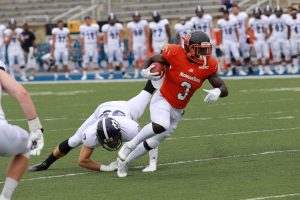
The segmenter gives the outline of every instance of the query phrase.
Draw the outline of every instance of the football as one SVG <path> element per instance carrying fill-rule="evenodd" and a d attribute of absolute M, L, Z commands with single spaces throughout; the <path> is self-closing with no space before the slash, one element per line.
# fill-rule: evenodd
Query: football
<path fill-rule="evenodd" d="M 162 66 L 162 64 L 158 62 L 155 62 L 150 65 L 153 66 L 153 65 L 156 66 L 149 71 L 154 72 L 159 72 L 160 74 L 160 78 L 162 78 L 163 77 L 165 73 L 165 68 L 163 64 Z"/>

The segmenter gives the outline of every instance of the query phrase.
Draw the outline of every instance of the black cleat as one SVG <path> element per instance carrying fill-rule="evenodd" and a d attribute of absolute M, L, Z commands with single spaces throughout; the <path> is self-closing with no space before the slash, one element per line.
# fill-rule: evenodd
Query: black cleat
<path fill-rule="evenodd" d="M 30 166 L 28 170 L 32 172 L 39 171 L 47 170 L 49 167 L 46 163 L 42 162 L 44 163 L 35 164 L 37 165 Z"/>

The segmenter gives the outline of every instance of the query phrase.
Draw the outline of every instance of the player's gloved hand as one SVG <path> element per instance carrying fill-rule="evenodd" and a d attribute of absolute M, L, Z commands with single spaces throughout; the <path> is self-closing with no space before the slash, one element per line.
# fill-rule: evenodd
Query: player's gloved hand
<path fill-rule="evenodd" d="M 151 72 L 151 68 L 152 70 L 155 66 L 156 65 L 151 65 L 147 68 L 142 70 L 141 73 L 142 76 L 147 79 L 156 81 L 160 79 L 161 77 L 160 78 L 160 73 L 158 72 Z"/>
<path fill-rule="evenodd" d="M 104 45 L 104 51 L 107 56 L 108 53 L 108 46 L 106 45 Z"/>
<path fill-rule="evenodd" d="M 204 102 L 211 104 L 215 103 L 218 99 L 220 97 L 221 91 L 219 88 L 215 88 L 210 90 L 204 89 L 202 90 L 207 93 L 206 97 L 204 98 Z"/>
<path fill-rule="evenodd" d="M 31 150 L 31 155 L 36 156 L 40 155 L 42 148 L 43 150 L 44 145 L 44 141 L 42 129 L 42 126 L 38 117 L 34 119 L 28 121 L 29 131 L 30 129 L 30 134 L 29 139 L 28 146 Z"/>
<path fill-rule="evenodd" d="M 126 51 L 125 50 L 125 46 L 123 41 L 120 46 L 122 52 Z"/>
<path fill-rule="evenodd" d="M 118 167 L 118 162 L 116 161 L 111 162 L 109 165 L 101 165 L 100 167 L 100 171 L 111 172 L 112 171 L 116 171 Z"/>

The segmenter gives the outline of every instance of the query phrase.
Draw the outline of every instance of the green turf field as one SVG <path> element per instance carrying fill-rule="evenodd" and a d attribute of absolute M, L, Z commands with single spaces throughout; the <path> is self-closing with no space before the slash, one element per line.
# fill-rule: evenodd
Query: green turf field
<path fill-rule="evenodd" d="M 192 199 L 211 200 L 233 200 L 286 195 L 290 196 L 275 199 L 300 199 L 300 79 L 292 79 L 238 80 L 226 80 L 230 93 L 229 98 L 219 100 L 214 106 L 203 103 L 204 92 L 200 91 L 194 96 L 187 109 L 183 120 L 171 138 L 162 143 L 159 149 L 159 166 L 157 172 L 145 174 L 137 166 L 147 165 L 147 156 L 130 164 L 129 177 L 122 179 L 118 178 L 116 173 L 94 173 L 79 167 L 77 163 L 79 148 L 74 150 L 66 157 L 58 161 L 48 171 L 32 173 L 27 172 L 14 195 L 14 200 L 70 200 L 127 199 L 134 200 L 147 199 L 188 200 Z M 144 85 L 143 81 L 138 83 L 109 83 L 38 85 L 25 85 L 33 96 L 45 130 L 45 147 L 41 156 L 31 158 L 30 164 L 34 164 L 44 159 L 58 143 L 71 136 L 80 125 L 94 110 L 101 102 L 112 100 L 126 100 L 137 94 Z M 18 124 L 27 129 L 26 122 L 21 120 L 23 116 L 17 104 L 9 97 L 5 96 L 2 101 L 7 117 L 11 123 Z M 107 164 L 115 158 L 118 152 L 109 152 L 99 148 L 94 154 L 93 159 Z M 8 159 L 0 158 L 0 177 L 3 182 Z M 140 122 L 144 124 L 150 120 L 148 110 Z M 210 87 L 206 84 L 203 88 Z"/>

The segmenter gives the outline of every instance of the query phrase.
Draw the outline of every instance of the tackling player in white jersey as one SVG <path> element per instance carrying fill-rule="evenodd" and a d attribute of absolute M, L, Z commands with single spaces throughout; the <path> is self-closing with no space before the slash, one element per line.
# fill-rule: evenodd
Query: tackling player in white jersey
<path fill-rule="evenodd" d="M 240 63 L 239 43 L 238 44 L 239 39 L 239 35 L 237 27 L 237 20 L 234 18 L 229 19 L 229 11 L 227 10 L 223 10 L 223 19 L 219 19 L 218 21 L 218 25 L 220 29 L 220 41 L 221 45 L 220 48 L 224 54 L 225 59 L 225 63 L 226 63 L 228 67 L 228 71 L 227 76 L 230 76 L 235 75 L 235 69 L 232 65 L 232 59 L 231 55 L 232 53 L 234 59 L 235 59 L 236 64 L 240 66 L 241 62 Z M 240 69 L 240 75 L 247 75 L 244 71 Z"/>
<path fill-rule="evenodd" d="M 112 13 L 110 13 L 108 17 L 108 24 L 103 25 L 102 30 L 104 34 L 103 38 L 104 42 L 104 51 L 108 58 L 109 78 L 109 79 L 113 79 L 114 77 L 113 62 L 115 58 L 119 63 L 120 68 L 121 67 L 123 78 L 131 78 L 126 72 L 123 61 L 123 53 L 125 49 L 124 42 L 123 24 L 117 22 L 117 20 L 116 16 Z"/>
<path fill-rule="evenodd" d="M 293 8 L 292 7 L 290 14 L 291 12 L 291 17 L 287 19 L 287 21 L 286 22 L 289 27 L 290 37 L 290 42 L 292 57 L 293 67 L 290 72 L 295 74 L 299 72 L 299 65 L 300 47 L 300 15 L 298 15 L 298 13 L 297 9 Z"/>
<path fill-rule="evenodd" d="M 9 157 L 13 157 L 8 167 L 6 174 L 6 178 L 4 184 L 3 189 L 0 195 L 0 200 L 10 200 L 12 195 L 24 173 L 27 167 L 30 154 L 35 155 L 39 155 L 44 145 L 42 127 L 36 112 L 36 110 L 31 98 L 25 89 L 5 72 L 6 68 L 5 64 L 0 61 L 0 99 L 4 90 L 11 96 L 17 100 L 20 105 L 23 112 L 28 122 L 30 132 L 30 136 L 28 132 L 17 126 L 9 124 L 6 119 L 4 112 L 0 105 L 0 156 Z"/>
<path fill-rule="evenodd" d="M 0 26 L 0 60 L 5 60 L 5 51 L 4 36 L 5 38 L 4 32 L 6 28 L 6 26 L 2 24 Z"/>
<path fill-rule="evenodd" d="M 156 53 L 154 54 L 159 54 L 164 44 L 168 43 L 171 39 L 171 34 L 169 25 L 169 21 L 166 19 L 161 19 L 160 13 L 156 11 L 153 11 L 152 16 L 153 21 L 149 23 L 149 45 L 150 51 Z"/>
<path fill-rule="evenodd" d="M 290 62 L 291 62 L 290 47 L 288 39 L 288 27 L 286 23 L 287 18 L 283 13 L 283 9 L 279 6 L 277 6 L 274 11 L 274 13 L 270 18 L 270 40 L 272 52 L 274 59 L 274 63 L 276 64 L 275 69 L 278 74 L 283 74 L 286 70 L 285 66 L 283 66 L 283 62 L 282 55 L 284 55 L 284 59 L 287 64 L 288 62 L 288 69 L 292 68 L 291 67 Z"/>
<path fill-rule="evenodd" d="M 240 9 L 237 4 L 234 4 L 232 8 L 231 9 L 231 13 L 229 17 L 231 19 L 236 19 L 237 21 L 237 25 L 239 36 L 239 46 L 240 52 L 246 65 L 249 67 L 249 71 L 252 72 L 252 68 L 250 68 L 250 60 L 251 62 L 250 56 L 250 52 L 249 39 L 247 35 L 248 23 L 248 14 L 245 12 L 241 12 Z"/>
<path fill-rule="evenodd" d="M 58 80 L 58 67 L 62 62 L 64 73 L 65 71 L 65 77 L 66 79 L 70 79 L 69 74 L 68 64 L 69 60 L 69 50 L 71 43 L 70 32 L 68 28 L 64 27 L 64 22 L 60 20 L 57 23 L 57 27 L 53 28 L 52 31 L 52 39 L 53 41 L 51 51 L 51 57 L 55 59 L 55 64 L 53 69 L 54 73 L 54 80 Z"/>
<path fill-rule="evenodd" d="M 83 75 L 81 79 L 82 80 L 87 80 L 87 72 L 89 67 L 92 67 L 89 65 L 93 65 L 94 69 L 96 70 L 95 75 L 95 79 L 102 80 L 103 78 L 100 74 L 100 70 L 98 66 L 98 59 L 100 51 L 99 42 L 100 42 L 99 29 L 99 25 L 97 24 L 92 24 L 92 19 L 88 16 L 83 20 L 85 20 L 85 24 L 80 26 L 80 43 L 82 51 L 83 59 Z"/>
<path fill-rule="evenodd" d="M 267 44 L 268 34 L 268 22 L 262 18 L 262 11 L 257 6 L 253 11 L 253 16 L 249 21 L 249 26 L 248 31 L 251 32 L 250 30 L 251 28 L 254 34 L 254 46 L 256 53 L 256 58 L 258 59 L 259 75 L 270 74 L 268 75 L 273 75 L 273 73 L 270 68 L 269 63 L 270 56 L 268 42 Z M 264 63 L 264 67 L 262 66 Z"/>
<path fill-rule="evenodd" d="M 24 41 L 24 39 L 22 35 L 23 30 L 21 28 L 17 28 L 17 23 L 15 19 L 10 19 L 9 22 L 9 28 L 7 28 L 4 32 L 5 37 L 4 42 L 7 46 L 7 54 L 8 59 L 9 71 L 12 77 L 14 77 L 14 71 L 18 72 L 22 81 L 28 81 L 26 77 L 25 69 L 25 65 L 24 54 L 21 45 Z"/>
<path fill-rule="evenodd" d="M 139 77 L 140 69 L 140 64 L 139 66 L 140 61 L 144 61 L 146 58 L 147 50 L 146 41 L 148 37 L 148 24 L 146 20 L 141 20 L 141 16 L 139 12 L 135 11 L 132 16 L 133 20 L 134 21 L 127 23 L 127 27 L 129 30 L 129 50 L 134 56 L 134 61 L 135 71 L 134 78 L 138 78 Z"/>
<path fill-rule="evenodd" d="M 176 23 L 174 26 L 174 28 L 176 32 L 176 40 L 177 44 L 182 44 L 180 45 L 184 46 L 184 42 L 182 38 L 184 38 L 191 30 L 192 26 L 190 22 L 188 21 L 187 23 L 187 20 L 185 16 L 181 16 L 179 19 L 179 23 Z"/>
<path fill-rule="evenodd" d="M 113 171 L 117 169 L 117 163 L 113 162 L 109 165 L 104 165 L 90 159 L 91 156 L 95 148 L 102 146 L 109 151 L 114 151 L 119 149 L 123 141 L 128 141 L 138 134 L 140 127 L 137 121 L 141 117 L 155 90 L 150 81 L 148 81 L 143 91 L 128 101 L 111 101 L 100 104 L 95 111 L 81 126 L 72 137 L 60 143 L 49 156 L 48 158 L 41 163 L 30 167 L 29 171 L 39 171 L 46 170 L 58 159 L 66 155 L 73 149 L 81 145 L 82 145 L 78 162 L 81 167 L 96 171 Z M 153 149 L 155 154 L 151 155 L 155 157 L 155 158 L 150 159 L 150 165 L 143 171 L 149 172 L 148 168 L 151 166 L 152 171 L 156 171 L 157 153 L 157 149 Z"/>

